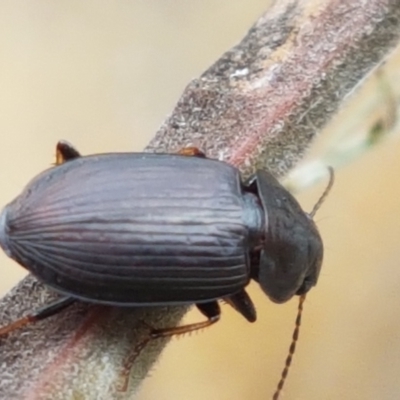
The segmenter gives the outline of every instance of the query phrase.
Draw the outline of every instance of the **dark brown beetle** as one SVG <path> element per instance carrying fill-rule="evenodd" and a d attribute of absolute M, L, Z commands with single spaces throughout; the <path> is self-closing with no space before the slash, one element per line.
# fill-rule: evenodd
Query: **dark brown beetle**
<path fill-rule="evenodd" d="M 304 295 L 317 283 L 323 256 L 322 240 L 310 215 L 303 211 L 293 196 L 268 172 L 259 170 L 249 182 L 243 183 L 238 169 L 223 162 L 205 158 L 201 153 L 189 147 L 178 154 L 116 153 L 82 157 L 69 143 L 61 142 L 57 145 L 57 165 L 34 178 L 17 198 L 5 207 L 0 215 L 0 245 L 8 255 L 46 284 L 67 297 L 27 317 L 0 330 L 0 335 L 7 333 L 27 322 L 44 318 L 64 308 L 76 300 L 120 306 L 146 306 L 194 303 L 207 318 L 205 322 L 156 331 L 155 336 L 168 336 L 203 328 L 217 321 L 220 316 L 218 299 L 224 299 L 250 322 L 256 321 L 255 308 L 245 289 L 251 279 L 256 280 L 269 298 L 276 303 L 286 302 L 295 295 Z"/>

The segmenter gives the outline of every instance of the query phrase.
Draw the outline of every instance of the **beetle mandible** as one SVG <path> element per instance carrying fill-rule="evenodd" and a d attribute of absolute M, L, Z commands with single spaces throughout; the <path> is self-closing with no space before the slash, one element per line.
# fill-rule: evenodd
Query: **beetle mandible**
<path fill-rule="evenodd" d="M 118 153 L 83 156 L 69 143 L 62 141 L 56 145 L 56 165 L 35 177 L 17 198 L 6 206 L 0 215 L 0 245 L 6 253 L 45 284 L 66 296 L 33 314 L 0 329 L 1 336 L 27 323 L 50 316 L 78 300 L 120 306 L 146 306 L 194 303 L 206 317 L 206 321 L 179 327 L 154 330 L 154 337 L 169 336 L 203 328 L 217 322 L 220 317 L 219 299 L 224 299 L 250 322 L 257 320 L 255 308 L 245 288 L 252 278 L 273 302 L 284 303 L 296 295 L 305 295 L 317 282 L 323 258 L 323 243 L 311 215 L 304 212 L 294 197 L 266 170 L 258 170 L 250 181 L 243 182 L 238 169 L 221 161 L 209 159 L 195 148 L 185 148 L 178 154 Z"/>

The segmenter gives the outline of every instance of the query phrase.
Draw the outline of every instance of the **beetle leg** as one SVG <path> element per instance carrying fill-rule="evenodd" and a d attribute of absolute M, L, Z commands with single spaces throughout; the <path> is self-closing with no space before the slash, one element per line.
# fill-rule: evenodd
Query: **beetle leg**
<path fill-rule="evenodd" d="M 60 165 L 64 163 L 65 162 L 72 160 L 81 156 L 79 152 L 69 143 L 66 141 L 59 141 L 56 146 L 56 165 Z"/>
<path fill-rule="evenodd" d="M 238 312 L 244 316 L 249 322 L 256 322 L 256 310 L 254 305 L 249 295 L 245 290 L 241 290 L 241 291 L 235 294 L 224 299 L 229 304 Z"/>
<path fill-rule="evenodd" d="M 178 154 L 186 156 L 193 156 L 202 158 L 206 158 L 206 156 L 204 152 L 202 152 L 199 148 L 192 146 L 188 146 L 190 147 L 185 147 L 179 150 L 178 153 Z"/>
<path fill-rule="evenodd" d="M 256 174 L 253 174 L 243 182 L 244 187 L 250 190 L 251 191 L 256 190 Z"/>
<path fill-rule="evenodd" d="M 211 301 L 213 302 L 201 303 L 196 304 L 197 307 L 202 314 L 207 317 L 207 321 L 180 326 L 170 328 L 160 329 L 153 329 L 151 333 L 151 338 L 154 339 L 164 337 L 168 337 L 178 335 L 195 331 L 201 329 L 205 328 L 217 322 L 220 318 L 221 313 L 219 305 L 217 301 Z"/>
<path fill-rule="evenodd" d="M 129 384 L 129 378 L 130 372 L 136 360 L 143 350 L 151 340 L 179 335 L 205 328 L 217 322 L 220 318 L 220 308 L 217 301 L 211 301 L 211 302 L 195 304 L 202 314 L 207 317 L 206 321 L 176 327 L 160 329 L 151 329 L 150 334 L 136 345 L 132 352 L 124 363 L 122 372 L 120 378 L 120 382 L 117 389 L 122 392 L 126 392 Z M 145 321 L 143 321 L 146 325 Z"/>
<path fill-rule="evenodd" d="M 8 324 L 0 329 L 0 337 L 8 334 L 18 329 L 27 325 L 38 321 L 54 315 L 65 309 L 76 301 L 76 299 L 69 297 L 64 297 L 44 306 L 33 313 L 26 316 Z"/>

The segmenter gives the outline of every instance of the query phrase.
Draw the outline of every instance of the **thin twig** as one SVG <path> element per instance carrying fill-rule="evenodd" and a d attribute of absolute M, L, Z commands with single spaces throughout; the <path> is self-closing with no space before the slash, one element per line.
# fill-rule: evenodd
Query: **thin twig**
<path fill-rule="evenodd" d="M 243 41 L 226 53 L 200 77 L 189 84 L 171 115 L 165 122 L 146 150 L 151 151 L 174 151 L 188 144 L 198 145 L 210 157 L 223 159 L 236 165 L 247 175 L 257 167 L 267 167 L 278 176 L 282 176 L 300 159 L 321 127 L 327 122 L 346 96 L 385 56 L 398 40 L 400 32 L 400 2 L 396 0 L 343 0 L 309 1 L 281 0 L 256 22 Z M 157 340 L 149 343 L 133 365 L 129 389 L 121 394 L 118 384 L 133 350 L 147 332 L 146 324 L 158 327 L 177 325 L 188 307 L 146 308 L 131 310 L 80 304 L 62 314 L 19 331 L 0 342 L 0 399 L 7 399 L 117 399 L 130 398 L 165 346 L 165 341 Z M 14 288 L 0 303 L 0 325 L 4 324 L 40 306 L 54 296 L 30 275 Z"/>

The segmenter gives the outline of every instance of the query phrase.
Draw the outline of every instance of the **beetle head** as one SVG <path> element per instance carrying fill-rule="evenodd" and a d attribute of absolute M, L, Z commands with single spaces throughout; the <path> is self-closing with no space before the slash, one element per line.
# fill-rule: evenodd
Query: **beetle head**
<path fill-rule="evenodd" d="M 294 197 L 268 172 L 260 170 L 256 174 L 257 191 L 265 212 L 266 228 L 264 244 L 260 254 L 260 260 L 258 280 L 262 289 L 273 302 L 280 303 L 286 302 L 295 295 L 302 295 L 307 293 L 317 282 L 321 267 L 323 256 L 323 243 L 315 224 L 310 215 L 304 212 Z"/>

